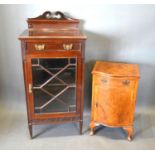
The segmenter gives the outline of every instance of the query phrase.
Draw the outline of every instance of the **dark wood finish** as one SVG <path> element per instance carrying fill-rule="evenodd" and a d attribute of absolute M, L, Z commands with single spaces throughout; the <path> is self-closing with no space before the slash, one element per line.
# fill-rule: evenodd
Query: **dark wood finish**
<path fill-rule="evenodd" d="M 47 11 L 45 12 L 41 15 L 33 19 L 51 19 L 51 20 L 55 19 L 60 20 L 64 19 L 68 19 L 70 17 L 68 17 L 61 12 L 59 11 L 53 12 Z M 31 17 L 31 19 L 32 19 L 32 18 Z"/>
<path fill-rule="evenodd" d="M 60 11 L 54 12 L 47 11 L 45 12 L 41 15 L 35 18 L 30 18 L 27 20 L 29 29 L 50 29 L 54 30 L 57 29 L 61 30 L 63 29 L 78 30 L 79 19 L 78 21 L 78 19 L 74 19 L 69 17 L 65 15 L 61 12 Z"/>
<path fill-rule="evenodd" d="M 50 42 L 42 42 L 44 41 L 38 42 L 33 42 L 27 43 L 27 50 L 30 52 L 38 52 L 42 51 L 46 52 L 50 52 L 54 51 L 55 53 L 55 51 L 60 52 L 66 52 L 66 51 L 65 47 L 72 48 L 71 50 L 77 51 L 81 52 L 81 43 L 79 42 L 73 42 L 73 40 L 71 44 L 65 41 L 61 40 L 59 41 L 58 39 L 57 42 L 52 41 L 52 43 Z"/>
<path fill-rule="evenodd" d="M 90 128 L 91 130 L 90 135 L 94 135 L 94 130 L 97 125 L 103 125 L 111 127 L 121 127 L 127 132 L 128 136 L 128 140 L 131 140 L 133 136 L 133 127 L 134 113 L 136 98 L 138 83 L 139 76 L 139 72 L 138 65 L 136 64 L 115 63 L 109 62 L 105 62 L 97 61 L 94 68 L 92 72 L 93 76 L 92 98 L 92 104 L 91 119 Z"/>
<path fill-rule="evenodd" d="M 80 134 L 82 134 L 83 114 L 83 104 L 84 82 L 84 60 L 85 44 L 86 36 L 82 34 L 79 30 L 78 26 L 80 21 L 66 16 L 62 13 L 58 11 L 59 12 L 52 13 L 48 11 L 44 13 L 40 16 L 35 18 L 30 18 L 27 20 L 29 29 L 24 31 L 19 37 L 21 41 L 22 52 L 23 68 L 24 77 L 25 85 L 25 92 L 27 108 L 28 124 L 31 138 L 33 137 L 33 133 L 32 129 L 33 125 L 49 123 L 54 124 L 72 122 L 79 122 L 80 128 Z M 75 71 L 76 76 L 75 77 L 76 81 L 75 85 L 76 95 L 76 110 L 67 112 L 58 112 L 36 113 L 35 110 L 36 110 L 35 103 L 35 86 L 33 86 L 34 81 L 32 67 L 39 65 L 41 60 L 45 60 L 46 59 L 52 59 L 49 61 L 54 61 L 58 59 L 64 59 L 70 62 L 72 59 L 76 60 L 75 66 L 76 72 Z M 52 77 L 54 73 L 51 72 L 47 69 L 41 66 L 43 70 L 44 70 Z M 61 99 L 57 98 L 63 91 L 58 93 L 54 97 L 63 104 L 64 103 Z M 52 97 L 52 94 L 44 89 L 40 89 Z M 32 64 L 32 60 L 38 61 L 39 64 Z M 63 83 L 63 79 L 59 79 L 55 74 L 56 79 Z M 48 105 L 48 103 L 45 104 Z"/>

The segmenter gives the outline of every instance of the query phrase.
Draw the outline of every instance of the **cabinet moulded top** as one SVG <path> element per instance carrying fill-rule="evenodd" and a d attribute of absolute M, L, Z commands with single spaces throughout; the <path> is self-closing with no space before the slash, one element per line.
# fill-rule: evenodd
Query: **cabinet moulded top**
<path fill-rule="evenodd" d="M 64 39 L 66 38 L 71 39 L 86 39 L 87 37 L 81 32 L 77 30 L 59 30 L 43 29 L 39 30 L 33 29 L 28 29 L 24 31 L 19 37 L 19 39 L 23 40 L 26 39 L 24 40 L 33 39 L 53 39 L 51 38 Z"/>
<path fill-rule="evenodd" d="M 97 61 L 93 69 L 92 74 L 98 74 L 106 76 L 116 77 L 120 78 L 118 77 L 127 77 L 140 78 L 139 72 L 139 68 L 137 64 L 131 64 L 127 63 L 115 62 L 101 61 Z"/>

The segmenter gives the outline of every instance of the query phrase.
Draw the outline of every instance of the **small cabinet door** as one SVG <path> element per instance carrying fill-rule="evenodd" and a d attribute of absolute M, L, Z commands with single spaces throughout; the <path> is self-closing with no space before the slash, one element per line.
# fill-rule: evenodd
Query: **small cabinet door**
<path fill-rule="evenodd" d="M 78 103 L 78 99 L 77 95 L 81 95 L 78 92 L 80 87 L 78 85 L 80 78 L 78 75 L 79 73 L 80 63 L 78 58 L 74 56 L 72 57 L 63 57 L 53 58 L 55 57 L 48 58 L 36 57 L 36 59 L 35 56 L 30 58 L 29 63 L 30 76 L 29 91 L 30 103 L 31 108 L 31 112 L 34 117 L 36 116 L 38 117 L 45 114 L 45 115 L 60 114 L 60 115 L 66 113 L 73 113 L 78 112 L 79 108 Z"/>
<path fill-rule="evenodd" d="M 94 102 L 95 106 L 94 115 L 95 119 L 94 120 L 98 122 L 102 122 L 104 124 L 111 126 L 117 126 L 128 125 L 132 125 L 133 120 L 134 108 L 135 105 L 134 100 L 134 83 L 132 83 L 128 85 L 121 84 L 123 85 L 118 87 L 114 85 L 108 85 L 104 87 L 105 86 L 100 85 L 96 85 L 94 86 L 95 92 L 95 98 Z"/>

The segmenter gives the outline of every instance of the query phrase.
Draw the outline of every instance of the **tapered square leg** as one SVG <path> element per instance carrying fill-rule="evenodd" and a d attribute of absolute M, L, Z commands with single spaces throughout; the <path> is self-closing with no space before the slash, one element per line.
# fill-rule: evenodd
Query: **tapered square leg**
<path fill-rule="evenodd" d="M 83 121 L 80 121 L 79 123 L 80 129 L 80 133 L 82 136 L 82 133 Z"/>
<path fill-rule="evenodd" d="M 33 139 L 33 131 L 32 124 L 30 122 L 28 126 L 29 128 L 30 138 Z"/>

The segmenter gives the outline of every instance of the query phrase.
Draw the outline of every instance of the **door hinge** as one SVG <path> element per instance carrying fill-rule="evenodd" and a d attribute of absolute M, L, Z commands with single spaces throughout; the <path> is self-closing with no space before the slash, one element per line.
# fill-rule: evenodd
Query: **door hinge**
<path fill-rule="evenodd" d="M 29 93 L 32 93 L 32 84 L 29 84 L 28 89 Z"/>

